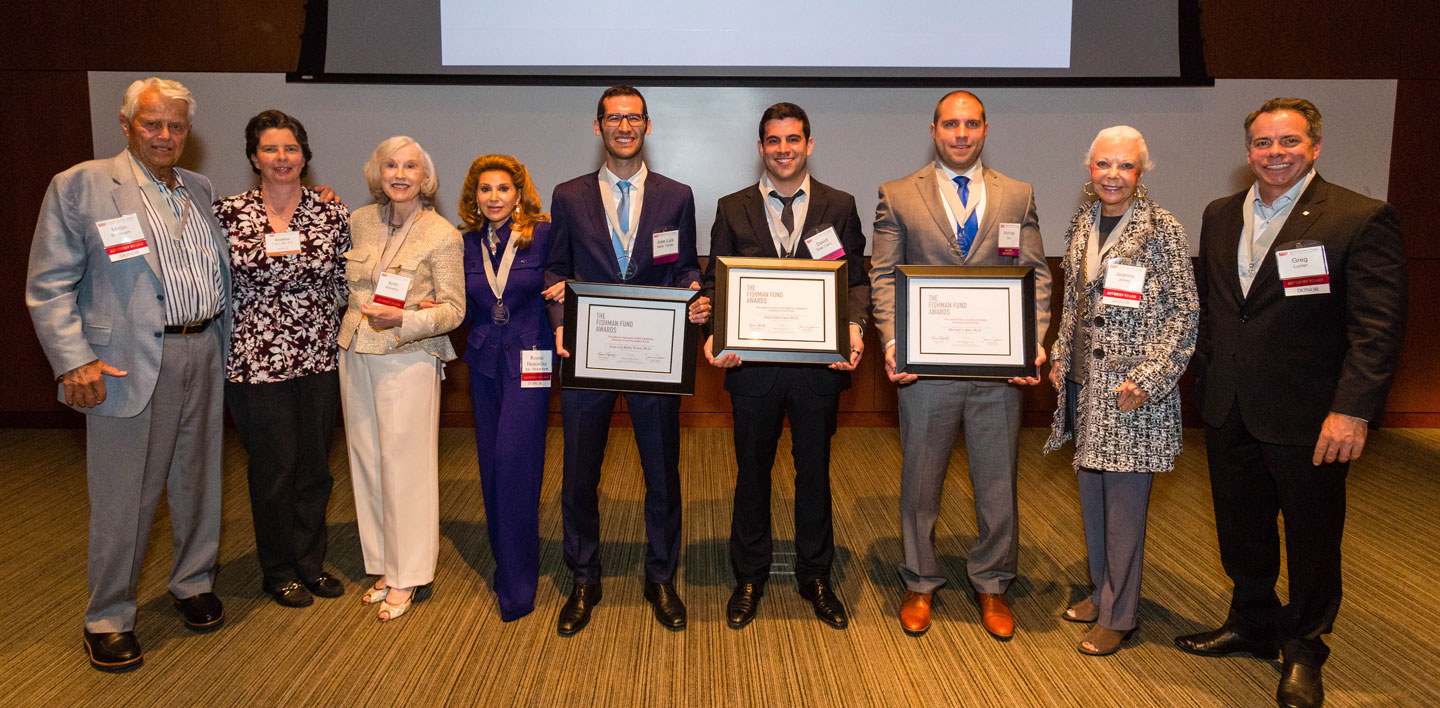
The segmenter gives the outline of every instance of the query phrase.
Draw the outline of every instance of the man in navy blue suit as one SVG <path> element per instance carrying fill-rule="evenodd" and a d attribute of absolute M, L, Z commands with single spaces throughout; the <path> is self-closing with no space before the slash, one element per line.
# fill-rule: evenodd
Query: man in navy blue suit
<path fill-rule="evenodd" d="M 694 201 L 690 187 L 648 170 L 640 154 L 651 125 L 644 96 L 630 86 L 614 86 L 605 91 L 597 106 L 593 132 L 602 139 L 606 159 L 600 169 L 557 185 L 552 198 L 551 248 L 546 280 L 557 284 L 569 279 L 590 282 L 699 289 L 701 276 L 696 255 Z M 566 389 L 562 394 L 564 465 L 562 489 L 563 551 L 575 583 L 558 619 L 558 633 L 569 636 L 583 629 L 601 596 L 598 487 L 611 418 L 618 392 Z M 681 500 L 679 470 L 679 397 L 675 395 L 626 393 L 626 398 L 646 484 L 644 511 L 647 536 L 644 595 L 662 625 L 676 630 L 685 627 L 687 613 L 674 585 L 681 547 Z M 701 297 L 690 305 L 690 321 L 704 324 L 710 316 L 709 299 Z M 557 331 L 557 352 L 566 357 L 561 326 Z"/>

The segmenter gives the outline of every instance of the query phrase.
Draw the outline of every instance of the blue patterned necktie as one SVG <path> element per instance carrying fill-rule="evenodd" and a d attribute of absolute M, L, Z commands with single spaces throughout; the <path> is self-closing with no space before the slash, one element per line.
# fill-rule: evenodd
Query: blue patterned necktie
<path fill-rule="evenodd" d="M 962 253 L 962 257 L 968 257 L 968 252 L 978 231 L 978 225 L 976 210 L 972 210 L 962 226 L 958 227 L 958 245 Z M 953 179 L 958 187 L 959 196 L 962 206 L 968 203 L 969 193 L 968 185 L 970 180 L 967 176 L 958 176 Z"/>
<path fill-rule="evenodd" d="M 628 193 L 631 187 L 631 183 L 625 180 L 621 180 L 617 184 L 621 190 L 621 197 L 617 209 L 617 218 L 619 230 L 623 232 L 629 230 L 629 204 Z"/>

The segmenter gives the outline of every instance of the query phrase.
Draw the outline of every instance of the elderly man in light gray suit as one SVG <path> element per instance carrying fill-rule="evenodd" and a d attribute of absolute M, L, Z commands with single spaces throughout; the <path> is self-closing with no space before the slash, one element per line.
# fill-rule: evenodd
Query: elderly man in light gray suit
<path fill-rule="evenodd" d="M 1015 623 L 1005 593 L 1016 575 L 1018 550 L 1016 460 L 1022 393 L 1016 385 L 1036 385 L 1039 377 L 1010 379 L 1010 383 L 945 379 L 918 380 L 915 375 L 895 373 L 895 268 L 899 265 L 1021 265 L 1035 268 L 1037 348 L 1048 328 L 1051 279 L 1045 258 L 1031 186 L 983 166 L 980 159 L 988 127 L 983 104 L 974 94 L 956 90 L 938 102 L 930 128 L 938 160 L 905 177 L 881 185 L 875 221 L 872 266 L 874 320 L 885 343 L 887 375 L 899 385 L 899 413 L 903 459 L 900 502 L 905 560 L 899 569 L 907 588 L 899 611 L 902 628 L 916 636 L 929 629 L 932 594 L 947 581 L 935 556 L 933 536 L 942 488 L 954 442 L 963 421 L 979 536 L 968 553 L 968 572 L 985 629 L 998 640 L 1012 637 Z M 1037 370 L 1046 357 L 1042 346 L 1036 361 Z"/>
<path fill-rule="evenodd" d="M 31 248 L 25 296 L 37 334 L 59 383 L 61 401 L 87 414 L 87 477 L 91 511 L 84 643 L 93 667 L 107 672 L 137 668 L 144 657 L 133 631 L 136 612 L 136 587 L 149 534 L 161 493 L 167 491 L 174 542 L 173 565 L 167 585 L 188 627 L 199 632 L 214 629 L 223 621 L 222 605 L 212 591 L 219 541 L 223 368 L 228 341 L 228 243 L 212 216 L 212 186 L 204 176 L 176 167 L 194 118 L 195 100 L 178 82 L 153 77 L 134 82 L 126 91 L 119 119 L 129 147 L 114 158 L 84 162 L 54 177 L 46 193 Z"/>

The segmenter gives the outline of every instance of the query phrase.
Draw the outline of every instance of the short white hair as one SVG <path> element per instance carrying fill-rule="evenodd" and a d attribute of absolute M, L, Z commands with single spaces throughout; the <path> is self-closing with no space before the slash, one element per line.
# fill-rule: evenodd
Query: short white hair
<path fill-rule="evenodd" d="M 127 122 L 133 119 L 138 109 L 139 97 L 147 90 L 155 90 L 163 99 L 170 100 L 178 99 L 187 102 L 187 120 L 193 124 L 196 107 L 196 102 L 190 91 L 183 85 L 177 81 L 159 78 L 154 76 L 134 81 L 125 91 L 121 109 L 121 114 Z"/>
<path fill-rule="evenodd" d="M 391 202 L 381 183 L 381 164 L 407 145 L 414 144 L 420 154 L 423 173 L 419 195 L 422 206 L 432 208 L 436 207 L 436 198 L 438 190 L 438 176 L 431 156 L 417 141 L 407 136 L 393 136 L 381 142 L 364 166 L 364 174 L 370 193 L 375 202 L 383 206 Z"/>
<path fill-rule="evenodd" d="M 1084 165 L 1088 168 L 1092 163 L 1097 146 L 1103 141 L 1133 139 L 1138 145 L 1139 160 L 1142 172 L 1149 172 L 1154 168 L 1154 164 L 1150 157 L 1145 139 L 1137 129 L 1127 125 L 1118 125 L 1101 130 L 1092 142 L 1084 158 Z"/>

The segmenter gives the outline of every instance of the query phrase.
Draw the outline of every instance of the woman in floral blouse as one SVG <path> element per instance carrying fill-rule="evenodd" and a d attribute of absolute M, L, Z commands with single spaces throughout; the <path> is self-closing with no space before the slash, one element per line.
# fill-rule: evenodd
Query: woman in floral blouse
<path fill-rule="evenodd" d="M 230 235 L 234 322 L 227 365 L 226 400 L 249 456 L 248 479 L 257 550 L 265 590 L 282 606 L 310 606 L 314 596 L 337 597 L 345 592 L 341 583 L 323 570 L 326 547 L 326 509 L 332 488 L 328 454 L 338 407 L 337 340 L 341 309 L 348 296 L 342 254 L 351 248 L 347 206 L 325 200 L 299 183 L 312 157 L 305 129 L 296 119 L 279 111 L 265 110 L 246 125 L 246 155 L 260 179 L 260 187 L 214 203 L 217 219 Z"/>

